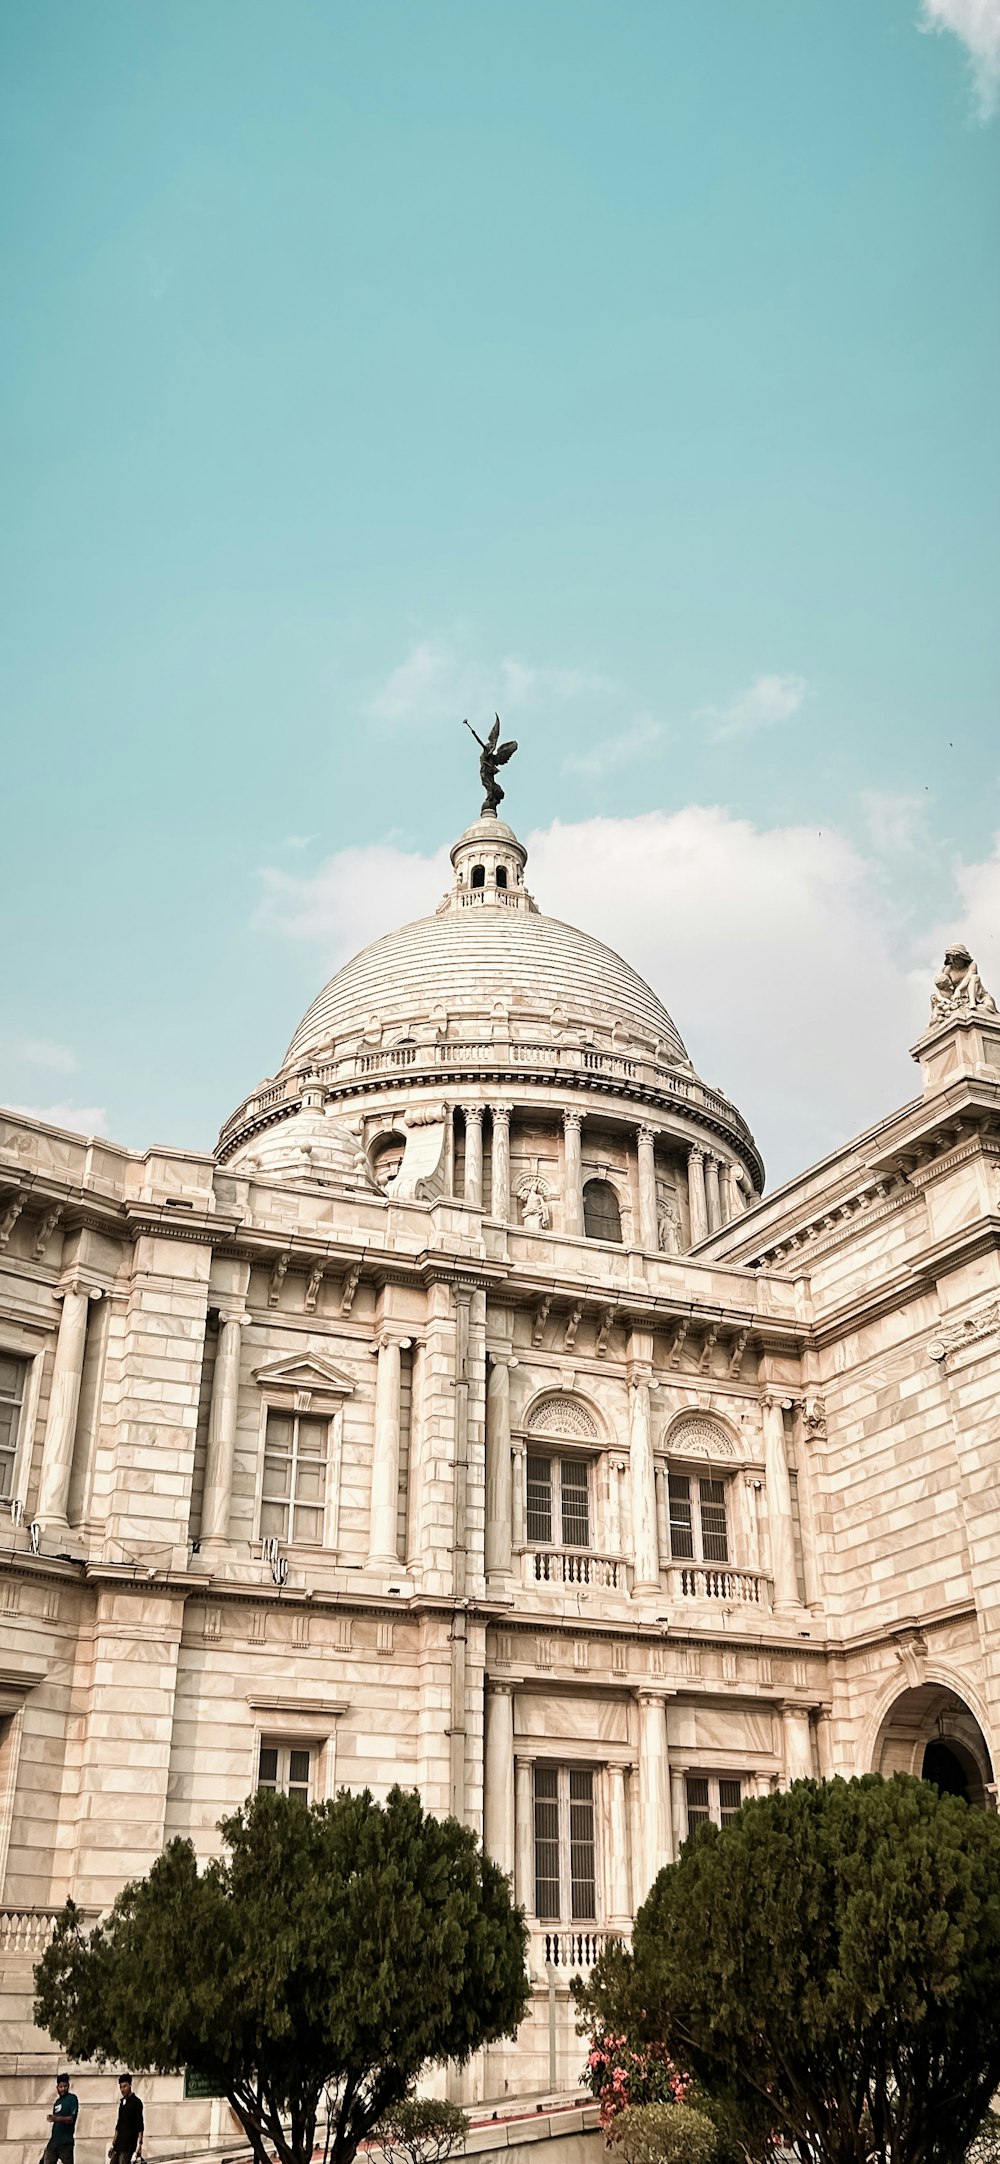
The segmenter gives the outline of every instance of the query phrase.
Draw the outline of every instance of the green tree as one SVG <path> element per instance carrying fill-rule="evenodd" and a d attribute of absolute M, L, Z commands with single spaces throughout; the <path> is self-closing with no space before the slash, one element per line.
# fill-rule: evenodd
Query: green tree
<path fill-rule="evenodd" d="M 444 2164 L 464 2148 L 470 2122 L 465 2110 L 450 2101 L 429 2097 L 408 2097 L 392 2107 L 374 2130 L 371 2144 L 380 2150 L 385 2164 Z"/>
<path fill-rule="evenodd" d="M 620 2152 L 625 2164 L 714 2164 L 719 2151 L 719 2135 L 711 2120 L 702 2112 L 683 2102 L 652 2102 L 626 2107 L 617 2119 L 609 2139 Z"/>
<path fill-rule="evenodd" d="M 106 1921 L 85 1937 L 71 1902 L 36 1972 L 36 2019 L 74 2058 L 124 2061 L 162 2073 L 187 2067 L 213 2082 L 234 2107 L 259 2164 L 266 2164 L 266 2139 L 284 2164 L 308 2164 L 324 2102 L 331 2164 L 347 2164 L 381 2118 L 408 2094 L 423 2065 L 467 2060 L 482 2044 L 515 2032 L 527 2008 L 526 1931 L 505 1879 L 465 1826 L 425 1814 L 417 1794 L 396 1788 L 382 1808 L 367 1791 L 314 1806 L 263 1791 L 221 1826 L 227 1853 L 200 1873 L 189 1841 L 173 1840 L 144 1879 L 125 1886 Z"/>
<path fill-rule="evenodd" d="M 819 2164 L 960 2164 L 1000 2081 L 1000 1821 L 908 1776 L 872 1777 L 796 1783 L 786 1794 L 750 1801 L 726 1830 L 701 1826 L 655 1883 L 636 1922 L 632 1954 L 598 1966 L 580 2004 L 592 2023 L 661 2041 L 756 2156 L 766 2147 L 769 2130 Z"/>

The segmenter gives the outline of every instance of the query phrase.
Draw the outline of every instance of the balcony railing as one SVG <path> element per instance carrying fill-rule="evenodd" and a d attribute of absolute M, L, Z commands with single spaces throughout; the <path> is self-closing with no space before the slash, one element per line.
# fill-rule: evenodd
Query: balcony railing
<path fill-rule="evenodd" d="M 300 1106 L 302 1085 L 307 1075 L 335 1095 L 352 1090 L 360 1076 L 390 1075 L 400 1069 L 429 1071 L 453 1068 L 468 1061 L 486 1069 L 532 1068 L 540 1077 L 549 1071 L 554 1078 L 572 1074 L 614 1084 L 637 1082 L 650 1091 L 652 1100 L 667 1104 L 672 1100 L 701 1109 L 734 1135 L 751 1144 L 750 1134 L 741 1116 L 729 1102 L 693 1075 L 639 1051 L 632 1055 L 560 1041 L 489 1038 L 466 1041 L 443 1039 L 427 1044 L 377 1047 L 355 1042 L 333 1058 L 269 1082 L 246 1099 L 225 1125 L 218 1140 L 224 1154 L 245 1138 L 258 1122 L 293 1114 Z"/>
<path fill-rule="evenodd" d="M 37 1962 L 53 1938 L 61 1909 L 25 1908 L 1 1908 L 0 1913 L 0 1958 L 28 1957 Z"/>
<path fill-rule="evenodd" d="M 544 1584 L 593 1587 L 626 1591 L 627 1587 L 626 1565 L 623 1558 L 600 1554 L 593 1551 L 533 1547 L 524 1550 L 524 1582 L 528 1585 Z"/>
<path fill-rule="evenodd" d="M 588 1925 L 550 1927 L 539 1932 L 533 1943 L 542 1965 L 571 1974 L 591 1969 L 609 1944 L 620 1943 L 620 1935 Z"/>
<path fill-rule="evenodd" d="M 691 1563 L 671 1566 L 669 1573 L 671 1594 L 676 1598 L 695 1601 L 764 1606 L 768 1604 L 768 1580 L 761 1573 L 732 1566 Z"/>

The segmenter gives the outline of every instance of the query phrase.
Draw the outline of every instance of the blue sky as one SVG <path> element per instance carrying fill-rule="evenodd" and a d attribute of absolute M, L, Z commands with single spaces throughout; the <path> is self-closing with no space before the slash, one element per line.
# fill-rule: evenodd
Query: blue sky
<path fill-rule="evenodd" d="M 0 1099 L 101 1127 L 121 1141 L 209 1147 L 230 1107 L 278 1063 L 300 1012 L 350 946 L 437 900 L 441 848 L 477 810 L 477 776 L 460 720 L 500 714 L 521 743 L 505 807 L 534 844 L 541 904 L 600 929 L 652 975 L 703 1070 L 739 1098 L 779 1176 L 909 1094 L 928 966 L 943 932 L 966 930 L 1000 991 L 998 750 L 1000 0 L 367 0 L 14 1 L 0 19 L 3 268 L 4 958 Z"/>

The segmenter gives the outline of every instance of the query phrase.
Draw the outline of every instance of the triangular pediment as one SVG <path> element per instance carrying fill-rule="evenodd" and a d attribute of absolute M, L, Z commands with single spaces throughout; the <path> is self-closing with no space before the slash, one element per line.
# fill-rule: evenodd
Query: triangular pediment
<path fill-rule="evenodd" d="M 254 1378 L 259 1385 L 266 1388 L 345 1396 L 353 1392 L 356 1382 L 322 1355 L 310 1354 L 288 1357 L 268 1363 L 254 1371 Z"/>

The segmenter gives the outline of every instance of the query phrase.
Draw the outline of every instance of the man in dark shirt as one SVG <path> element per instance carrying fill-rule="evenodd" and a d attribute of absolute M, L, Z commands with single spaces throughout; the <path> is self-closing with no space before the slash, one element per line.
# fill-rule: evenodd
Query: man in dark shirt
<path fill-rule="evenodd" d="M 48 2116 L 53 2131 L 43 2153 L 44 2164 L 73 2164 L 75 2130 L 79 2106 L 77 2096 L 71 2092 L 69 2075 L 61 2072 L 57 2077 L 57 2095 L 53 2110 Z"/>
<path fill-rule="evenodd" d="M 124 2073 L 119 2076 L 120 2101 L 115 2132 L 108 2156 L 115 2160 L 115 2164 L 130 2164 L 133 2157 L 138 2153 L 141 2157 L 144 2119 L 141 2100 L 132 2092 L 132 2078 L 130 2073 Z"/>

